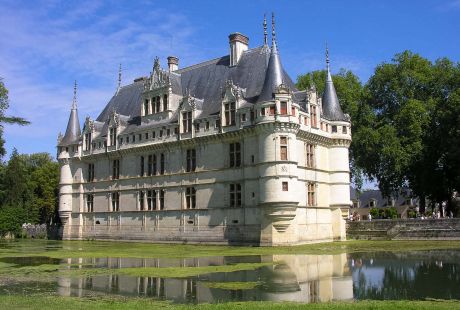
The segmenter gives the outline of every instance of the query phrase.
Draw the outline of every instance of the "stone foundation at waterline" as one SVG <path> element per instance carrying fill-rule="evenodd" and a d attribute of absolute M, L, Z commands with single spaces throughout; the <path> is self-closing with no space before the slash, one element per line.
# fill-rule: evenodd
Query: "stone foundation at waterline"
<path fill-rule="evenodd" d="M 417 220 L 413 219 L 403 220 L 377 220 L 369 221 L 347 222 L 347 238 L 351 239 L 394 240 L 460 240 L 460 218 L 452 219 L 433 219 Z"/>

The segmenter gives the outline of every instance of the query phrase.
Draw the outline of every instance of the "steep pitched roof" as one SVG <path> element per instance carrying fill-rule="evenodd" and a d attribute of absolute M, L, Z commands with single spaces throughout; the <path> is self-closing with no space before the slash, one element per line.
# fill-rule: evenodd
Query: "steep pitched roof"
<path fill-rule="evenodd" d="M 75 144 L 77 144 L 81 133 L 80 129 L 80 125 L 79 121 L 78 112 L 76 107 L 72 107 L 68 123 L 65 134 L 61 141 L 60 140 L 59 146 L 65 146 Z"/>
<path fill-rule="evenodd" d="M 230 67 L 230 60 L 228 55 L 174 71 L 170 76 L 170 80 L 173 85 L 173 91 L 180 88 L 180 92 L 184 95 L 188 93 L 192 96 L 199 99 L 203 99 L 203 115 L 209 115 L 221 112 L 220 111 L 222 96 L 225 86 L 226 80 L 232 80 L 233 84 L 241 88 L 246 89 L 245 98 L 248 102 L 257 102 L 260 93 L 261 93 L 265 80 L 270 53 L 268 48 L 260 47 L 248 50 L 243 53 L 237 65 Z M 105 121 L 114 108 L 118 113 L 125 115 L 130 115 L 132 118 L 140 116 L 140 102 L 143 89 L 143 80 L 141 80 L 129 85 L 122 87 L 117 94 L 115 94 L 98 117 L 96 121 Z M 296 92 L 298 91 L 291 79 L 281 67 L 282 81 L 291 91 Z"/>
<path fill-rule="evenodd" d="M 322 113 L 323 117 L 329 120 L 334 121 L 348 121 L 344 114 L 341 108 L 332 79 L 329 66 L 329 60 L 327 55 L 327 76 L 325 88 L 322 98 Z"/>
<path fill-rule="evenodd" d="M 258 98 L 258 102 L 268 101 L 273 99 L 273 95 L 276 91 L 277 87 L 283 83 L 283 70 L 280 59 L 275 39 L 273 42 L 271 49 L 270 56 L 267 69 L 265 75 L 264 83 L 260 94 Z"/>

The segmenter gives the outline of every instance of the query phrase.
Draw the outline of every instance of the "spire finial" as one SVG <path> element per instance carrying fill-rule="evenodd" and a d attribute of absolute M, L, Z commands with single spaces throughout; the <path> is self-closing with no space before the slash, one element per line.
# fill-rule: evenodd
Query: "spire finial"
<path fill-rule="evenodd" d="M 121 87 L 121 83 L 122 71 L 121 62 L 119 65 L 118 79 L 118 83 L 116 93 L 117 95 Z"/>
<path fill-rule="evenodd" d="M 264 31 L 264 45 L 268 45 L 268 41 L 267 28 L 267 22 L 266 15 L 264 12 L 264 19 L 263 23 Z"/>
<path fill-rule="evenodd" d="M 75 79 L 74 84 L 74 91 L 73 96 L 72 109 L 76 109 L 77 107 L 77 83 Z"/>
<path fill-rule="evenodd" d="M 272 14 L 272 43 L 276 43 L 276 39 L 275 26 L 275 17 L 273 11 Z"/>
<path fill-rule="evenodd" d="M 326 60 L 327 70 L 329 71 L 330 68 L 329 67 L 330 62 L 329 57 L 329 51 L 328 46 L 326 41 Z"/>

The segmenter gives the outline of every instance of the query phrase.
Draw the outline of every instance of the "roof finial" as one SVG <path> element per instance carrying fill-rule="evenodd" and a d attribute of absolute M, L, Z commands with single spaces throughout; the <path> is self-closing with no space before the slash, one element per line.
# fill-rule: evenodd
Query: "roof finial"
<path fill-rule="evenodd" d="M 73 96 L 72 109 L 76 109 L 77 107 L 77 83 L 75 79 L 74 84 L 74 91 Z"/>
<path fill-rule="evenodd" d="M 120 62 L 119 66 L 118 79 L 118 84 L 116 93 L 117 95 L 121 87 L 122 70 L 121 64 Z"/>
<path fill-rule="evenodd" d="M 327 69 L 328 73 L 330 69 L 329 67 L 330 63 L 329 56 L 329 52 L 327 42 L 326 43 L 326 61 Z"/>
<path fill-rule="evenodd" d="M 276 39 L 275 26 L 275 19 L 273 11 L 272 14 L 272 43 L 276 43 Z"/>
<path fill-rule="evenodd" d="M 266 15 L 264 12 L 264 19 L 263 23 L 264 31 L 264 45 L 268 45 L 268 41 L 267 28 L 267 24 Z"/>

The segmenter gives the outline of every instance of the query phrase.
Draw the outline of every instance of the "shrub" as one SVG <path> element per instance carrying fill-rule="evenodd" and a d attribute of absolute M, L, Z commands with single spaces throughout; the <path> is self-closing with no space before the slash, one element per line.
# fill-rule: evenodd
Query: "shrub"
<path fill-rule="evenodd" d="M 22 207 L 5 206 L 5 207 L 0 208 L 0 237 L 5 237 L 9 232 L 15 236 L 19 236 L 21 232 L 22 228 L 21 226 L 25 219 L 25 213 Z"/>

